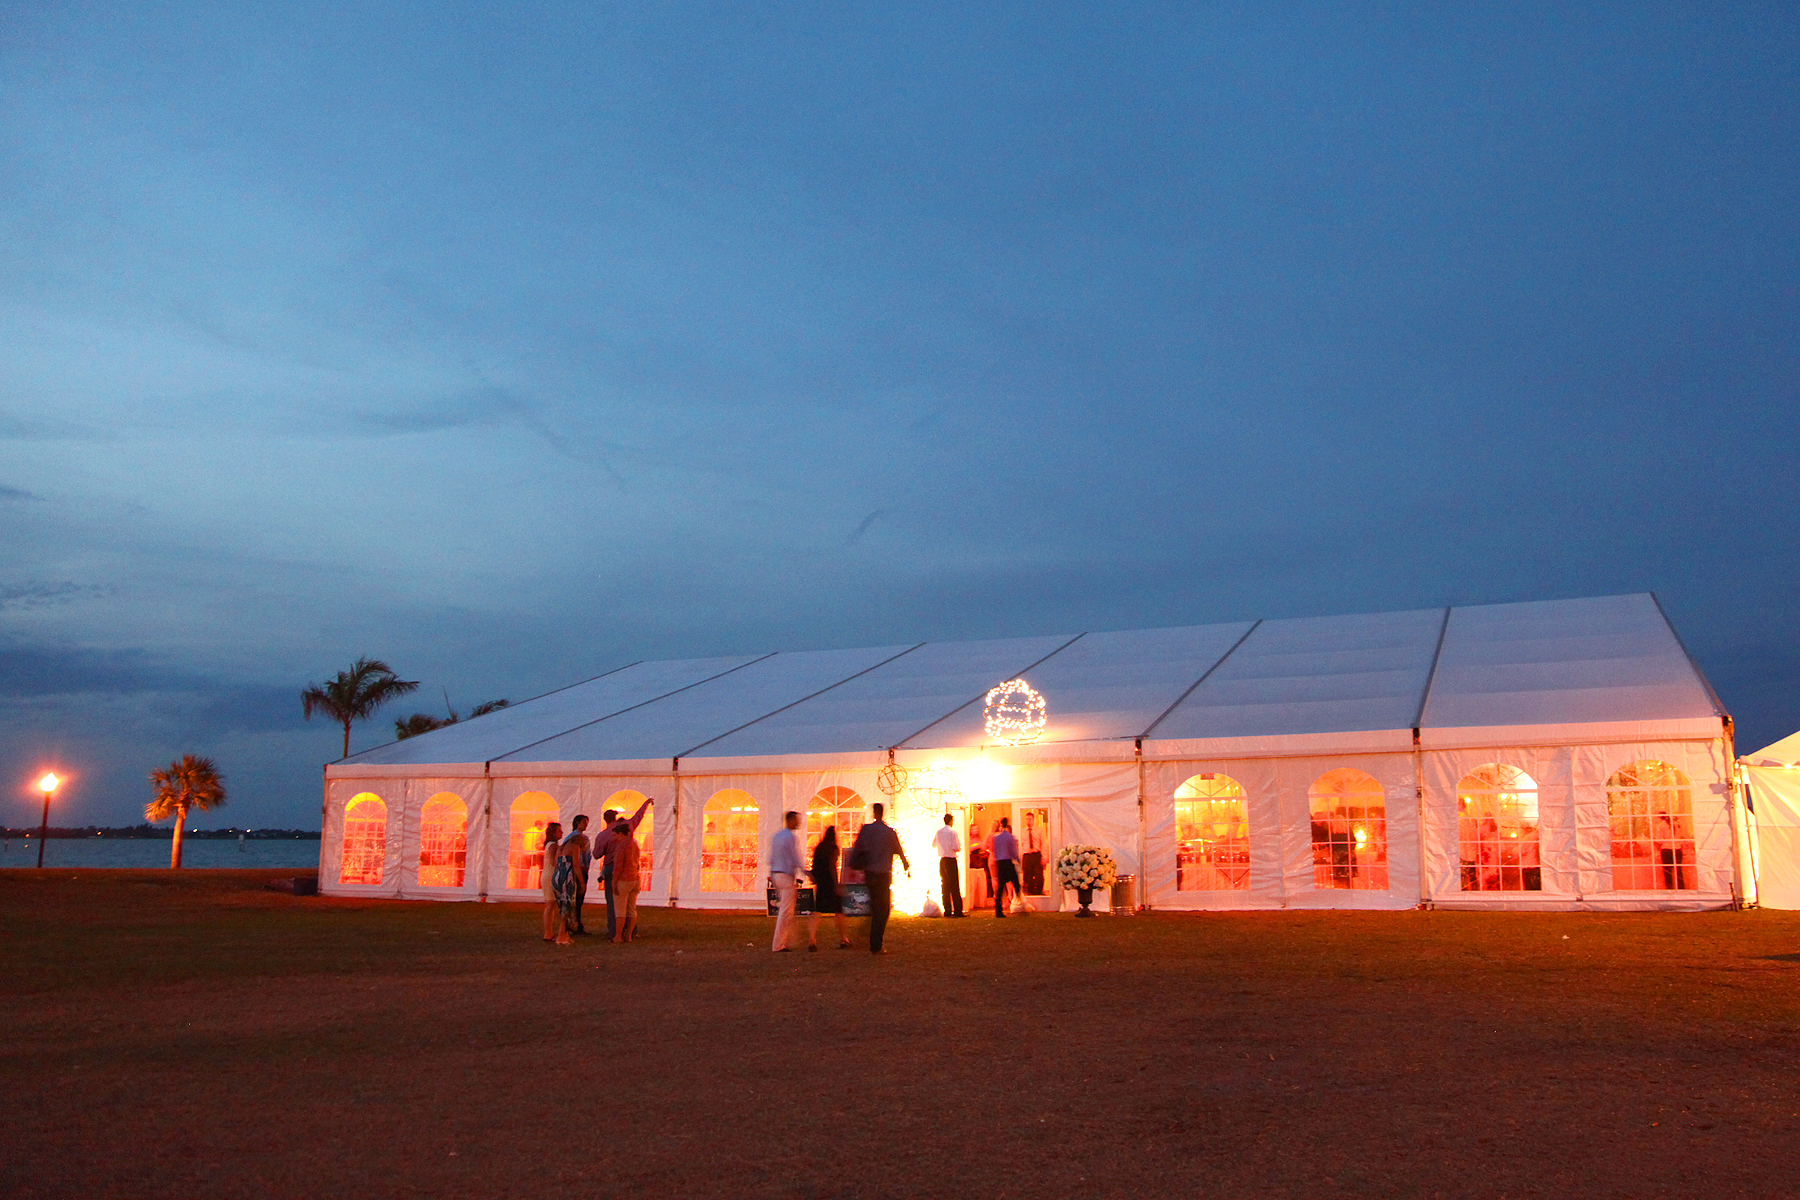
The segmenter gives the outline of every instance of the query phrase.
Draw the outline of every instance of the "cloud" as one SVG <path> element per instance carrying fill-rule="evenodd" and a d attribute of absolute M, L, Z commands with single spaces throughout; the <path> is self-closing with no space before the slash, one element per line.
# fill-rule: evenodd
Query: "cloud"
<path fill-rule="evenodd" d="M 23 489 L 0 485 L 0 502 L 13 501 L 11 502 L 39 501 L 41 497 Z"/>

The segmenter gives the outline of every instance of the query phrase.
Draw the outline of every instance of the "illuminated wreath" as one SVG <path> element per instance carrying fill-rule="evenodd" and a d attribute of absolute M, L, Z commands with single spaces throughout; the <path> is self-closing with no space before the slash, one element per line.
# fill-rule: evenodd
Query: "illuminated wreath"
<path fill-rule="evenodd" d="M 898 796 L 908 789 L 909 773 L 907 769 L 891 761 L 878 772 L 876 779 L 878 788 L 890 798 Z"/>
<path fill-rule="evenodd" d="M 965 803 L 965 796 L 955 773 L 944 767 L 932 766 L 919 771 L 912 780 L 908 792 L 914 806 L 922 813 L 934 815 L 942 814 L 948 807 Z"/>
<path fill-rule="evenodd" d="M 986 735 L 991 741 L 1010 746 L 1026 745 L 1036 742 L 1042 735 L 1047 724 L 1047 707 L 1044 697 L 1023 680 L 1015 678 L 999 685 L 987 693 L 985 708 Z"/>

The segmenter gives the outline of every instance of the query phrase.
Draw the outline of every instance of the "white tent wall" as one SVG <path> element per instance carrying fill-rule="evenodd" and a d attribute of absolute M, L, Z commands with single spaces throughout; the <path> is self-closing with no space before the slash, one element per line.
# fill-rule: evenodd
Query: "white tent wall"
<path fill-rule="evenodd" d="M 473 900 L 480 896 L 480 855 L 487 829 L 486 820 L 488 784 L 484 779 L 456 778 L 421 778 L 404 781 L 400 878 L 400 894 L 406 898 Z M 465 807 L 465 859 L 463 884 L 459 887 L 425 887 L 418 882 L 422 818 L 427 801 L 441 794 L 454 795 Z M 387 780 L 390 785 L 401 781 Z"/>
<path fill-rule="evenodd" d="M 762 908 L 766 905 L 767 849 L 774 832 L 780 827 L 783 799 L 783 776 L 771 774 L 737 775 L 690 775 L 684 770 L 680 777 L 680 805 L 678 862 L 675 893 L 684 908 Z M 728 789 L 748 794 L 758 807 L 756 869 L 751 888 L 743 891 L 708 891 L 702 889 L 702 860 L 707 802 Z"/>
<path fill-rule="evenodd" d="M 1584 908 L 1611 910 L 1665 910 L 1688 911 L 1725 907 L 1735 903 L 1735 857 L 1730 802 L 1730 764 L 1723 739 L 1574 746 L 1570 752 L 1577 834 L 1578 882 Z M 1620 768 L 1652 759 L 1675 766 L 1688 778 L 1694 826 L 1696 858 L 1696 887 L 1691 890 L 1620 891 L 1613 888 L 1612 843 L 1607 804 L 1607 782 Z"/>
<path fill-rule="evenodd" d="M 1747 766 L 1742 769 L 1751 794 L 1756 841 L 1756 857 L 1759 870 L 1759 902 L 1764 907 L 1787 910 L 1800 909 L 1800 771 L 1789 767 L 1765 767 Z"/>
<path fill-rule="evenodd" d="M 1436 906 L 1450 908 L 1569 908 L 1579 897 L 1576 813 L 1571 778 L 1574 747 L 1491 747 L 1425 752 L 1421 754 L 1425 825 L 1424 857 L 1425 897 Z M 1521 769 L 1537 786 L 1539 851 L 1542 891 L 1464 892 L 1459 841 L 1459 785 L 1473 770 L 1493 763 Z"/>
<path fill-rule="evenodd" d="M 333 779 L 327 785 L 321 841 L 319 882 L 320 890 L 328 894 L 397 897 L 401 894 L 401 866 L 403 851 L 406 780 L 398 778 L 384 779 Z M 345 883 L 340 878 L 343 862 L 345 809 L 354 798 L 365 793 L 372 794 L 383 803 L 386 819 L 382 875 L 379 884 Z"/>
<path fill-rule="evenodd" d="M 1058 765 L 1054 784 L 1060 804 L 1060 837 L 1049 846 L 1050 861 L 1047 865 L 1048 889 L 1061 895 L 1061 907 L 1066 910 L 1079 907 L 1073 893 L 1061 891 L 1054 879 L 1054 857 L 1065 845 L 1098 845 L 1111 851 L 1120 873 L 1143 878 L 1139 808 L 1139 773 L 1136 761 L 1116 763 L 1074 763 Z M 1093 906 L 1096 911 L 1110 911 L 1110 893 L 1096 891 Z"/>
<path fill-rule="evenodd" d="M 542 885 L 520 889 L 509 886 L 509 861 L 516 835 L 513 826 L 514 806 L 529 793 L 546 794 L 556 806 L 555 820 L 562 824 L 566 833 L 573 817 L 581 811 L 581 779 L 566 777 L 525 777 L 492 778 L 487 835 L 482 848 L 487 885 L 486 894 L 492 900 L 543 901 Z M 520 853 L 535 853 L 540 847 L 533 838 L 530 846 L 520 843 Z"/>
<path fill-rule="evenodd" d="M 1407 753 L 1276 759 L 1277 785 L 1281 815 L 1284 882 L 1287 908 L 1400 909 L 1415 907 L 1420 899 L 1417 779 L 1413 757 Z M 1321 776 L 1339 768 L 1352 768 L 1373 777 L 1382 787 L 1386 827 L 1388 886 L 1384 891 L 1316 887 L 1310 789 Z"/>
<path fill-rule="evenodd" d="M 1178 910 L 1230 910 L 1282 908 L 1286 891 L 1277 763 L 1276 759 L 1155 761 L 1145 763 L 1146 866 L 1140 874 L 1140 902 L 1155 908 Z M 1175 816 L 1175 792 L 1189 779 L 1204 773 L 1227 776 L 1244 790 L 1250 847 L 1250 884 L 1247 889 L 1222 891 L 1179 890 L 1177 866 L 1178 847 Z"/>

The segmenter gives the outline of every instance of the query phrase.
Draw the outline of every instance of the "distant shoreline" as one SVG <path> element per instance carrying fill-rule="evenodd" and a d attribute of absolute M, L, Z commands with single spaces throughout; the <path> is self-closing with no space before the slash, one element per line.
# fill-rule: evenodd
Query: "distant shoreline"
<path fill-rule="evenodd" d="M 174 830 L 145 826 L 128 827 L 91 827 L 75 828 L 49 827 L 46 840 L 71 839 L 158 840 L 171 842 Z M 321 832 L 316 830 L 272 829 L 242 829 L 232 828 L 207 830 L 191 829 L 185 832 L 184 839 L 217 840 L 237 840 L 241 837 L 248 841 L 273 840 L 320 840 Z M 9 839 L 36 839 L 39 833 L 37 828 L 0 828 L 0 836 Z"/>

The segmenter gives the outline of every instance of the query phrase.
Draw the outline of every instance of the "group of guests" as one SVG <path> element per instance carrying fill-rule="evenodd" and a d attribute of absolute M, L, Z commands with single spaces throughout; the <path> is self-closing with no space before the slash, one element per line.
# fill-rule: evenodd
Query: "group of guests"
<path fill-rule="evenodd" d="M 797 927 L 795 913 L 798 884 L 803 877 L 810 879 L 814 890 L 814 907 L 808 923 L 808 951 L 818 951 L 817 932 L 821 913 L 835 916 L 840 949 L 851 949 L 839 885 L 839 847 L 835 825 L 827 828 L 812 853 L 810 864 L 803 865 L 799 836 L 800 814 L 790 810 L 784 814 L 784 827 L 776 833 L 770 850 L 771 880 L 777 895 L 777 913 L 772 952 L 790 952 Z M 910 876 L 910 863 L 895 831 L 884 821 L 885 805 L 876 802 L 872 807 L 872 819 L 861 827 L 844 863 L 846 869 L 860 874 L 870 896 L 869 950 L 875 954 L 884 954 L 885 931 L 892 911 L 892 870 L 895 857 Z"/>
<path fill-rule="evenodd" d="M 603 813 L 602 830 L 590 840 L 586 831 L 590 820 L 585 814 L 574 816 L 566 838 L 559 822 L 549 824 L 544 833 L 542 884 L 544 896 L 543 940 L 557 944 L 571 944 L 572 936 L 586 936 L 583 910 L 590 873 L 596 861 L 601 865 L 600 878 L 606 905 L 606 937 L 615 944 L 634 941 L 637 928 L 637 899 L 641 886 L 641 848 L 634 835 L 653 802 L 647 798 L 634 814 L 626 818 L 612 808 Z"/>
<path fill-rule="evenodd" d="M 791 952 L 797 934 L 796 903 L 800 881 L 810 879 L 814 892 L 813 910 L 808 919 L 808 951 L 818 951 L 817 935 L 821 914 L 835 916 L 839 949 L 851 949 L 840 890 L 840 852 L 835 825 L 826 828 L 807 863 L 803 860 L 799 835 L 801 815 L 789 810 L 770 847 L 771 882 L 776 894 L 776 921 L 771 952 Z M 892 912 L 892 870 L 896 857 L 910 876 L 910 863 L 895 831 L 884 821 L 885 805 L 876 802 L 872 807 L 872 820 L 862 825 L 843 864 L 846 870 L 859 873 L 869 893 L 869 950 L 884 955 L 885 932 Z M 969 865 L 991 879 L 996 917 L 1005 917 L 1008 888 L 1016 899 L 1024 895 L 1020 880 L 1020 850 L 1007 818 L 1001 818 L 993 836 L 984 841 L 975 840 Z M 939 859 L 944 916 L 952 919 L 966 916 L 961 892 L 959 862 L 963 847 L 948 813 L 932 840 Z"/>
<path fill-rule="evenodd" d="M 1021 900 L 1026 893 L 1021 883 L 1021 868 L 1030 866 L 1022 857 L 1019 842 L 1012 830 L 1010 818 L 1000 817 L 992 835 L 983 840 L 979 826 L 972 826 L 970 832 L 971 844 L 968 860 L 973 904 L 984 904 L 991 896 L 997 917 L 1006 917 L 1009 888 L 1014 901 Z M 952 914 L 951 897 L 955 899 L 954 915 L 962 915 L 962 900 L 957 882 L 956 857 L 960 852 L 960 842 L 951 826 L 953 818 L 946 813 L 943 827 L 933 838 L 939 852 L 946 914 Z M 1042 892 L 1041 882 L 1034 894 Z"/>

